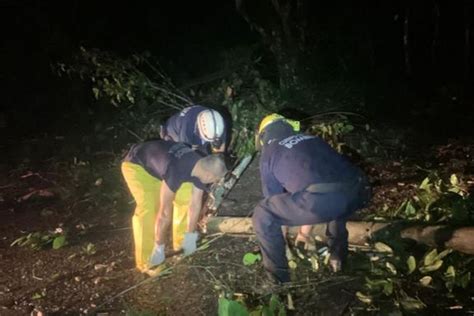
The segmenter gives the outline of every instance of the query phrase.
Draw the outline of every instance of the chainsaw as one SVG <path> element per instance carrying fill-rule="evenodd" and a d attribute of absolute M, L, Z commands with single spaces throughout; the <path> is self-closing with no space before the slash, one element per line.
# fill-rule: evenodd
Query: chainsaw
<path fill-rule="evenodd" d="M 247 154 L 239 161 L 232 171 L 228 173 L 218 182 L 211 186 L 210 192 L 206 204 L 207 208 L 212 211 L 216 211 L 235 184 L 252 160 L 253 156 L 252 154 Z"/>

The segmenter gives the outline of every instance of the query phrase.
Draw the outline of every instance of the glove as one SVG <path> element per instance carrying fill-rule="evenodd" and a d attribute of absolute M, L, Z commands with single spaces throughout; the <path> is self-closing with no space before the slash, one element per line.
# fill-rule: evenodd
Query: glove
<path fill-rule="evenodd" d="M 165 258 L 165 248 L 164 244 L 158 245 L 160 244 L 155 243 L 149 262 L 151 266 L 159 265 L 160 264 L 164 262 Z"/>
<path fill-rule="evenodd" d="M 198 232 L 193 232 L 191 233 L 185 233 L 183 242 L 182 247 L 185 255 L 189 255 L 196 251 L 197 245 Z"/>

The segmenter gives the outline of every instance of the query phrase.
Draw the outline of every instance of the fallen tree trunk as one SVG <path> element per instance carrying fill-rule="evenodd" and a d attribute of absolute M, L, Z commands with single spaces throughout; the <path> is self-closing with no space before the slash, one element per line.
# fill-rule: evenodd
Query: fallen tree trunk
<path fill-rule="evenodd" d="M 390 236 L 413 240 L 419 243 L 434 247 L 450 248 L 468 254 L 474 254 L 474 227 L 467 227 L 455 228 L 443 225 L 429 226 L 424 226 L 419 224 L 401 223 L 391 223 L 359 222 L 351 221 L 347 223 L 347 227 L 349 234 L 349 243 L 356 245 L 367 245 L 371 240 L 383 238 L 390 238 Z M 207 229 L 208 233 L 219 233 L 217 232 L 240 234 L 254 234 L 251 219 L 247 217 L 217 217 L 210 217 L 207 222 Z M 318 224 L 313 226 L 312 235 L 322 241 L 326 240 L 326 224 Z M 289 234 L 297 234 L 297 227 L 290 227 Z"/>

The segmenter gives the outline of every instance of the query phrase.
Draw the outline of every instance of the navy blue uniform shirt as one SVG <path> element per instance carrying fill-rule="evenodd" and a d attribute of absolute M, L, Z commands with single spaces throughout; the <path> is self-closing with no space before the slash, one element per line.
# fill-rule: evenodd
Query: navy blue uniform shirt
<path fill-rule="evenodd" d="M 198 128 L 197 123 L 197 118 L 200 113 L 208 108 L 199 105 L 195 105 L 184 109 L 180 112 L 176 114 L 169 118 L 163 126 L 165 134 L 170 137 L 173 141 L 178 142 L 182 142 L 194 146 L 204 146 L 210 143 L 201 139 Z M 226 129 L 224 128 L 223 134 L 221 138 L 224 143 L 226 140 Z"/>
<path fill-rule="evenodd" d="M 350 163 L 347 159 L 336 151 L 328 144 L 319 137 L 300 134 L 296 134 L 281 140 L 276 140 L 269 144 L 264 146 L 260 160 L 260 168 L 263 194 L 266 197 L 287 192 L 293 193 L 305 190 L 310 184 L 319 183 L 348 182 L 359 176 L 360 172 L 359 168 Z"/>
<path fill-rule="evenodd" d="M 134 163 L 143 167 L 148 173 L 154 177 L 164 181 L 173 192 L 176 192 L 184 182 L 191 182 L 197 187 L 202 190 L 207 190 L 207 187 L 196 177 L 191 176 L 191 172 L 198 160 L 202 157 L 195 151 L 185 144 L 161 140 L 154 140 L 134 145 L 133 145 L 124 160 L 125 161 Z"/>

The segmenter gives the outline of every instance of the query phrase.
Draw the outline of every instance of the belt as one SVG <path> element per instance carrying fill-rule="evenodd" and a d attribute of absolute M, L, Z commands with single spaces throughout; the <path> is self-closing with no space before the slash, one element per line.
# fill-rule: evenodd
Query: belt
<path fill-rule="evenodd" d="M 305 191 L 313 193 L 327 193 L 345 191 L 349 191 L 353 189 L 361 182 L 362 182 L 362 177 L 359 177 L 349 182 L 337 182 L 319 183 L 315 183 L 311 184 L 305 188 Z"/>

